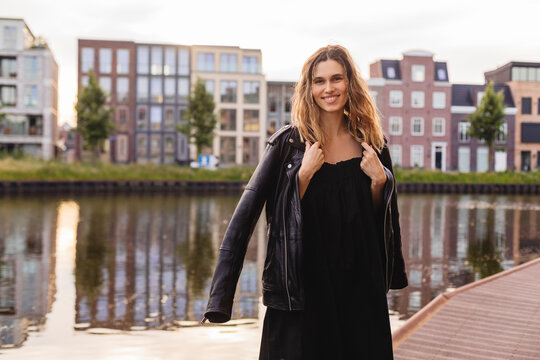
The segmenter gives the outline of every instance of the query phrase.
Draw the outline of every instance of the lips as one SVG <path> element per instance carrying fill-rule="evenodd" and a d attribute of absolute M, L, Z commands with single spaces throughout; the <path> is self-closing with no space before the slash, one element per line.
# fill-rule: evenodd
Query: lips
<path fill-rule="evenodd" d="M 327 96 L 321 98 L 328 104 L 332 104 L 336 102 L 339 95 L 330 95 L 332 96 Z"/>

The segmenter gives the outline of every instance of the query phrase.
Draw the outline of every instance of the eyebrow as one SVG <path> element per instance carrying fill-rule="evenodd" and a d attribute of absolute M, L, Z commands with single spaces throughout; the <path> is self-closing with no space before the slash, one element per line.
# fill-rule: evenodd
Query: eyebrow
<path fill-rule="evenodd" d="M 338 76 L 346 76 L 342 73 L 338 73 L 331 75 L 330 78 Z M 314 80 L 318 79 L 322 79 L 325 77 L 319 76 L 317 76 L 312 79 Z"/>

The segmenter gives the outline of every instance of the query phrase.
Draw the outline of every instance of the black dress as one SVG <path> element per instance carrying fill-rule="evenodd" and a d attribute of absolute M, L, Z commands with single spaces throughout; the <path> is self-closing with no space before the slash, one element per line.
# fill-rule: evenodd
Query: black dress
<path fill-rule="evenodd" d="M 311 180 L 302 200 L 304 281 L 305 293 L 305 309 L 301 311 L 284 311 L 268 308 L 264 321 L 259 360 L 371 359 L 384 360 L 393 359 L 392 342 L 381 257 L 382 245 L 377 226 L 379 222 L 374 213 L 370 188 L 371 180 L 360 168 L 360 156 L 334 164 L 324 163 Z"/>

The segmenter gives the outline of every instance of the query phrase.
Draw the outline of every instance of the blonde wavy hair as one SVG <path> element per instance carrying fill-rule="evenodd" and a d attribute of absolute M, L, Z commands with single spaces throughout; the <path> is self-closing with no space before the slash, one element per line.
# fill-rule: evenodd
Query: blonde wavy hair
<path fill-rule="evenodd" d="M 300 81 L 296 84 L 292 102 L 293 123 L 298 129 L 303 143 L 307 139 L 311 144 L 318 140 L 322 148 L 326 142 L 325 135 L 321 126 L 320 109 L 313 99 L 312 90 L 313 73 L 317 64 L 329 60 L 334 60 L 343 66 L 346 71 L 346 76 L 348 100 L 345 106 L 344 113 L 347 128 L 350 133 L 358 142 L 365 141 L 380 152 L 384 145 L 384 137 L 377 109 L 369 93 L 367 83 L 361 76 L 352 58 L 347 49 L 339 45 L 329 45 L 319 49 L 307 59 L 303 66 Z"/>

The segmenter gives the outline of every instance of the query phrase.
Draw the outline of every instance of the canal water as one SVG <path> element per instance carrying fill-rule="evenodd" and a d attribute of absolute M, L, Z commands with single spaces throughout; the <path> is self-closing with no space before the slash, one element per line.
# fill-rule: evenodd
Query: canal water
<path fill-rule="evenodd" d="M 3 197 L 0 202 L 0 348 L 24 346 L 29 333 L 55 328 L 55 337 L 72 331 L 90 332 L 94 329 L 146 330 L 167 329 L 196 325 L 203 315 L 219 246 L 238 200 L 240 196 L 191 196 L 171 194 L 148 195 L 102 195 L 66 197 L 38 196 Z M 389 291 L 387 298 L 391 315 L 406 320 L 440 293 L 478 280 L 540 256 L 540 196 L 468 195 L 433 195 L 401 194 L 399 198 L 400 219 L 404 254 L 410 285 L 404 289 Z M 263 212 L 249 245 L 237 289 L 233 310 L 233 319 L 259 319 L 261 285 L 260 281 L 265 255 L 265 228 Z M 52 310 L 58 315 L 50 316 Z"/>

